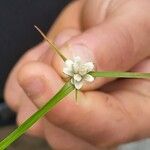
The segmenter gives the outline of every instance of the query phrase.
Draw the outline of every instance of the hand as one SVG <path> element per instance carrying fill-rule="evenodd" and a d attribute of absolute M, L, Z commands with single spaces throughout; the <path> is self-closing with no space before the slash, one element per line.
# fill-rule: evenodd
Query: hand
<path fill-rule="evenodd" d="M 123 143 L 148 137 L 150 136 L 150 120 L 149 122 L 150 112 L 149 108 L 150 106 L 150 81 L 147 79 L 125 79 L 119 80 L 102 78 L 97 80 L 93 83 L 85 86 L 78 96 L 79 100 L 78 105 L 74 99 L 74 93 L 71 94 L 60 103 L 31 129 L 29 133 L 38 136 L 45 138 L 53 148 L 58 150 L 75 149 L 81 150 L 86 149 L 102 149 L 111 147 Z M 108 1 L 96 0 L 94 2 L 87 0 L 86 2 L 82 1 L 75 1 L 65 9 L 56 22 L 49 35 L 51 39 L 60 32 L 56 39 L 56 43 L 60 46 L 64 55 L 69 58 L 73 55 L 79 55 L 84 60 L 92 60 L 96 65 L 97 70 L 126 70 L 144 72 L 150 72 L 150 44 L 150 24 L 148 11 L 150 7 L 150 2 L 146 0 L 141 1 L 137 0 L 112 0 Z M 44 42 L 31 50 L 26 54 L 21 59 L 13 70 L 8 79 L 5 90 L 5 97 L 10 107 L 16 111 L 18 115 L 18 123 L 21 123 L 40 107 L 45 104 L 47 100 L 55 94 L 60 88 L 64 84 L 62 70 L 62 60 L 52 51 L 48 49 L 48 45 Z"/>

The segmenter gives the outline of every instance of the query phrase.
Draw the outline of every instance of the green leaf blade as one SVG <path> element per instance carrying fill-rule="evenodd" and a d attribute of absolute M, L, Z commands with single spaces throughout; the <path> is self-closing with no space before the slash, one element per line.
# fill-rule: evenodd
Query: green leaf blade
<path fill-rule="evenodd" d="M 113 71 L 100 71 L 98 72 L 90 72 L 89 74 L 93 76 L 94 77 L 99 77 L 114 78 L 150 78 L 150 73 L 144 73 L 130 72 L 123 72 L 115 71 L 117 72 Z"/>
<path fill-rule="evenodd" d="M 10 134 L 3 140 L 0 143 L 0 150 L 4 150 L 5 149 L 17 139 L 22 135 L 37 121 L 53 108 L 56 104 L 66 96 L 72 91 L 74 90 L 74 86 L 69 82 L 65 84 L 56 95 L 55 95 L 42 107 L 28 119 L 21 125 L 15 130 Z"/>

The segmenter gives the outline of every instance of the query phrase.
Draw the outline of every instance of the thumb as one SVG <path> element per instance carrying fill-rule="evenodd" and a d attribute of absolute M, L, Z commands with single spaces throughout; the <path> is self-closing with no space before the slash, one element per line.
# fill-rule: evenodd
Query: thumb
<path fill-rule="evenodd" d="M 125 24 L 123 20 L 115 18 L 114 18 L 100 25 L 91 28 L 85 31 L 79 35 L 70 39 L 66 43 L 61 49 L 62 52 L 66 57 L 71 59 L 74 56 L 80 56 L 83 61 L 91 61 L 95 64 L 95 68 L 100 71 L 125 71 L 130 69 L 131 68 L 140 61 L 149 55 L 147 38 L 148 37 L 143 34 L 142 29 L 138 29 L 141 27 L 134 27 L 134 29 L 132 24 L 132 31 L 130 25 L 131 24 Z M 62 76 L 63 76 L 62 67 L 63 69 L 63 62 L 59 56 L 55 55 L 53 58 L 52 63 L 56 71 Z M 98 88 L 100 86 L 112 80 L 113 79 L 100 78 L 102 79 L 97 79 L 91 84 L 90 85 L 90 89 Z M 141 40 L 146 42 L 144 44 L 140 42 Z M 89 89 L 88 85 L 84 88 Z M 63 38 L 63 35 L 61 38 L 59 35 L 59 39 Z M 142 31 L 140 32 L 136 32 L 137 30 Z"/>

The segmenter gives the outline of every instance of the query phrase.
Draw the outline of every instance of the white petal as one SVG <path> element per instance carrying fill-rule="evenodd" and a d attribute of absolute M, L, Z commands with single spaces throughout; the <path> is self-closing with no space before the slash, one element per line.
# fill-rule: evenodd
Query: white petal
<path fill-rule="evenodd" d="M 91 62 L 87 62 L 89 63 L 83 64 L 88 68 L 88 72 L 95 70 L 94 69 L 94 64 Z"/>
<path fill-rule="evenodd" d="M 65 62 L 65 67 L 72 69 L 73 61 L 69 59 L 68 58 Z"/>
<path fill-rule="evenodd" d="M 74 86 L 74 80 L 75 79 L 71 78 L 71 82 Z"/>
<path fill-rule="evenodd" d="M 82 76 L 78 74 L 74 74 L 74 80 L 78 81 L 78 82 L 82 80 Z"/>
<path fill-rule="evenodd" d="M 80 66 L 80 64 L 76 62 L 76 63 L 73 64 L 73 72 L 77 74 L 79 70 Z"/>
<path fill-rule="evenodd" d="M 81 65 L 79 68 L 79 74 L 83 76 L 84 75 L 88 73 L 88 69 L 85 65 Z"/>
<path fill-rule="evenodd" d="M 87 73 L 84 77 L 84 81 L 85 80 L 89 82 L 93 82 L 94 81 L 94 77 L 88 74 Z"/>
<path fill-rule="evenodd" d="M 65 67 L 64 69 L 63 67 L 63 73 L 67 74 L 65 75 L 73 76 L 73 74 L 72 70 L 69 69 Z"/>
<path fill-rule="evenodd" d="M 76 89 L 79 89 L 77 90 L 81 89 L 81 88 L 83 85 L 83 81 L 77 82 L 76 80 L 74 83 Z"/>
<path fill-rule="evenodd" d="M 81 65 L 82 65 L 81 58 L 78 56 L 76 56 L 75 58 L 74 56 L 73 63 L 74 61 L 73 68 L 74 73 L 76 73 L 77 74 Z"/>

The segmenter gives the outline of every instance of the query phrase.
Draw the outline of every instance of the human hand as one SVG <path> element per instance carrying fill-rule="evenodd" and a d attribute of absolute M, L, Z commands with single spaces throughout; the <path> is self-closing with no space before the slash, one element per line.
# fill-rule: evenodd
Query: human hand
<path fill-rule="evenodd" d="M 91 85 L 86 85 L 83 90 L 79 95 L 79 101 L 77 105 L 74 99 L 74 95 L 71 95 L 60 103 L 41 121 L 32 128 L 30 133 L 42 136 L 56 149 L 98 149 L 111 146 L 130 141 L 148 137 L 150 136 L 149 129 L 149 121 L 150 113 L 149 108 L 150 90 L 150 84 L 149 80 L 143 79 L 132 79 L 116 80 L 110 83 L 113 79 L 102 79 L 97 80 Z M 78 9 L 78 14 L 76 17 L 70 16 L 75 20 L 65 24 L 67 27 L 57 38 L 56 43 L 60 46 L 67 42 L 61 49 L 65 56 L 70 57 L 73 55 L 78 55 L 85 60 L 92 60 L 96 65 L 97 70 L 125 70 L 149 72 L 150 68 L 150 61 L 148 57 L 150 56 L 149 33 L 150 23 L 148 19 L 150 15 L 146 13 L 150 7 L 150 2 L 147 0 L 140 1 L 136 0 L 130 1 L 103 1 L 98 0 L 94 3 L 89 0 L 85 4 L 80 1 L 73 3 L 62 16 L 67 16 L 72 11 Z M 42 44 L 32 50 L 22 58 L 21 62 L 14 69 L 7 82 L 5 96 L 8 104 L 18 112 L 18 122 L 22 122 L 39 107 L 46 103 L 46 100 L 57 92 L 64 83 L 61 77 L 63 77 L 62 70 L 62 62 L 57 55 L 52 57 L 54 52 L 47 50 L 47 44 Z M 24 90 L 24 91 L 18 86 L 18 82 Z M 84 17 L 78 21 L 79 16 Z M 71 27 L 77 28 L 74 30 L 69 28 Z M 54 26 L 53 31 L 57 30 Z M 77 9 L 70 9 L 71 7 Z M 107 85 L 103 86 L 106 82 Z"/>

